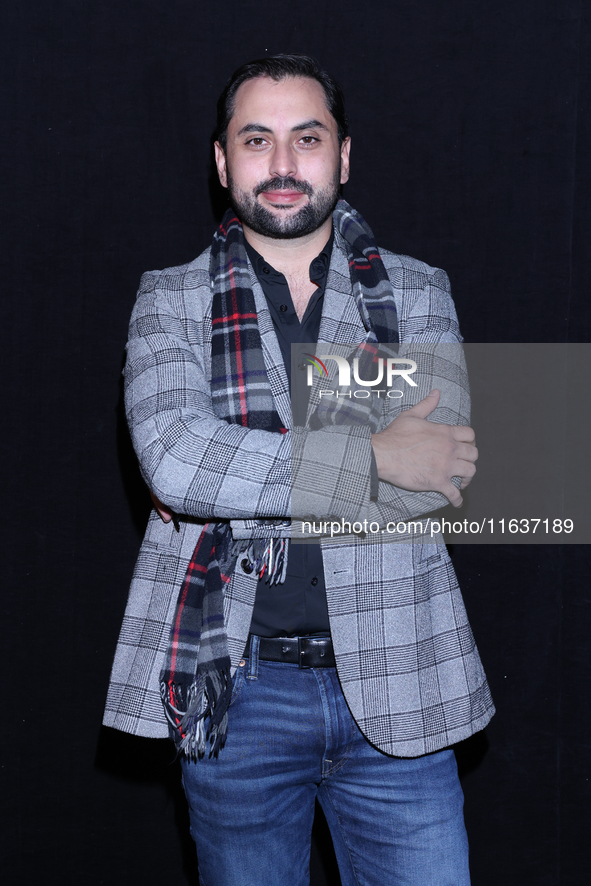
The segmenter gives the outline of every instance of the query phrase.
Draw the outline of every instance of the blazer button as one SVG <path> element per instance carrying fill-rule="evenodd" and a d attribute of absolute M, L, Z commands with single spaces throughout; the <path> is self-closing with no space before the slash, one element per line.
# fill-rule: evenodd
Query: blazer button
<path fill-rule="evenodd" d="M 312 586 L 316 586 L 318 583 L 318 579 L 317 577 L 313 577 L 311 580 L 311 584 Z"/>
<path fill-rule="evenodd" d="M 249 560 L 245 557 L 241 562 L 241 567 L 244 573 L 249 574 L 253 573 L 253 567 Z"/>

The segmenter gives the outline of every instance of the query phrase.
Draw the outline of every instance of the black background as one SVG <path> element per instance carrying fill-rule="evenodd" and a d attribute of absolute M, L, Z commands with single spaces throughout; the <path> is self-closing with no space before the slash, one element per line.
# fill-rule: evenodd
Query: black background
<path fill-rule="evenodd" d="M 447 269 L 465 338 L 472 342 L 589 341 L 590 51 L 589 5 L 577 0 L 399 0 L 387 3 L 254 2 L 206 4 L 181 0 L 23 1 L 2 7 L 1 88 L 5 121 L 1 150 L 3 394 L 3 636 L 2 869 L 5 882 L 75 884 L 196 883 L 195 866 L 176 769 L 167 743 L 135 739 L 99 727 L 109 670 L 148 505 L 122 420 L 120 374 L 127 325 L 141 271 L 189 261 L 211 242 L 220 196 L 210 173 L 215 100 L 231 71 L 245 60 L 284 50 L 314 54 L 341 82 L 347 95 L 353 140 L 352 177 L 344 195 L 371 223 L 379 244 Z M 459 749 L 475 886 L 581 886 L 588 882 L 590 741 L 589 560 L 587 547 L 456 546 L 452 554 L 499 712 L 488 729 Z M 319 826 L 313 849 L 313 885 L 334 882 L 325 831 Z M 554 433 L 552 402 L 547 403 L 547 434 Z"/>

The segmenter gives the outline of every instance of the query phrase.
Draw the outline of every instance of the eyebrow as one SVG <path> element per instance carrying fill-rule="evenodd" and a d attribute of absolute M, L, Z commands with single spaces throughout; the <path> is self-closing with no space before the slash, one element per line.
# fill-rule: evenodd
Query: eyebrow
<path fill-rule="evenodd" d="M 327 126 L 315 119 L 311 119 L 295 125 L 291 130 L 293 132 L 297 132 L 312 128 L 321 129 L 325 131 L 329 131 Z M 240 137 L 244 134 L 255 132 L 270 133 L 274 131 L 263 124 L 252 123 L 246 125 L 239 130 L 236 137 Z"/>

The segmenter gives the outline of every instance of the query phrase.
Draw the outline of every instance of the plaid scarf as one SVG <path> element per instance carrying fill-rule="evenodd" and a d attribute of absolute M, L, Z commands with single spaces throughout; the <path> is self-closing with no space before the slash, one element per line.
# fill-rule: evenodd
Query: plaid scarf
<path fill-rule="evenodd" d="M 229 523 L 207 523 L 202 530 L 180 590 L 165 663 L 161 676 L 161 696 L 177 749 L 191 758 L 216 757 L 225 744 L 232 689 L 227 639 L 223 613 L 224 585 L 231 579 L 238 556 L 247 558 L 259 579 L 266 574 L 268 583 L 283 582 L 287 566 L 288 540 L 269 524 L 267 537 L 233 541 Z M 233 424 L 279 433 L 286 433 L 275 408 L 265 366 L 241 222 L 228 210 L 212 242 L 210 264 L 212 292 L 212 400 L 217 416 Z M 333 213 L 333 223 L 347 243 L 352 291 L 369 337 L 356 351 L 361 360 L 374 361 L 378 342 L 398 342 L 396 311 L 392 288 L 367 223 L 342 199 Z M 339 401 L 312 424 L 367 422 L 367 408 L 356 401 Z"/>

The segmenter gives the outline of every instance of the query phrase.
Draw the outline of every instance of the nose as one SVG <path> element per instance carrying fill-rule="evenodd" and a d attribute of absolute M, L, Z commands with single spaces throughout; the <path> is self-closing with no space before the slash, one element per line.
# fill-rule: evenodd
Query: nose
<path fill-rule="evenodd" d="M 297 162 L 294 150 L 289 144 L 276 144 L 272 155 L 270 169 L 270 174 L 274 176 L 284 177 L 289 176 L 295 176 L 297 169 Z"/>

